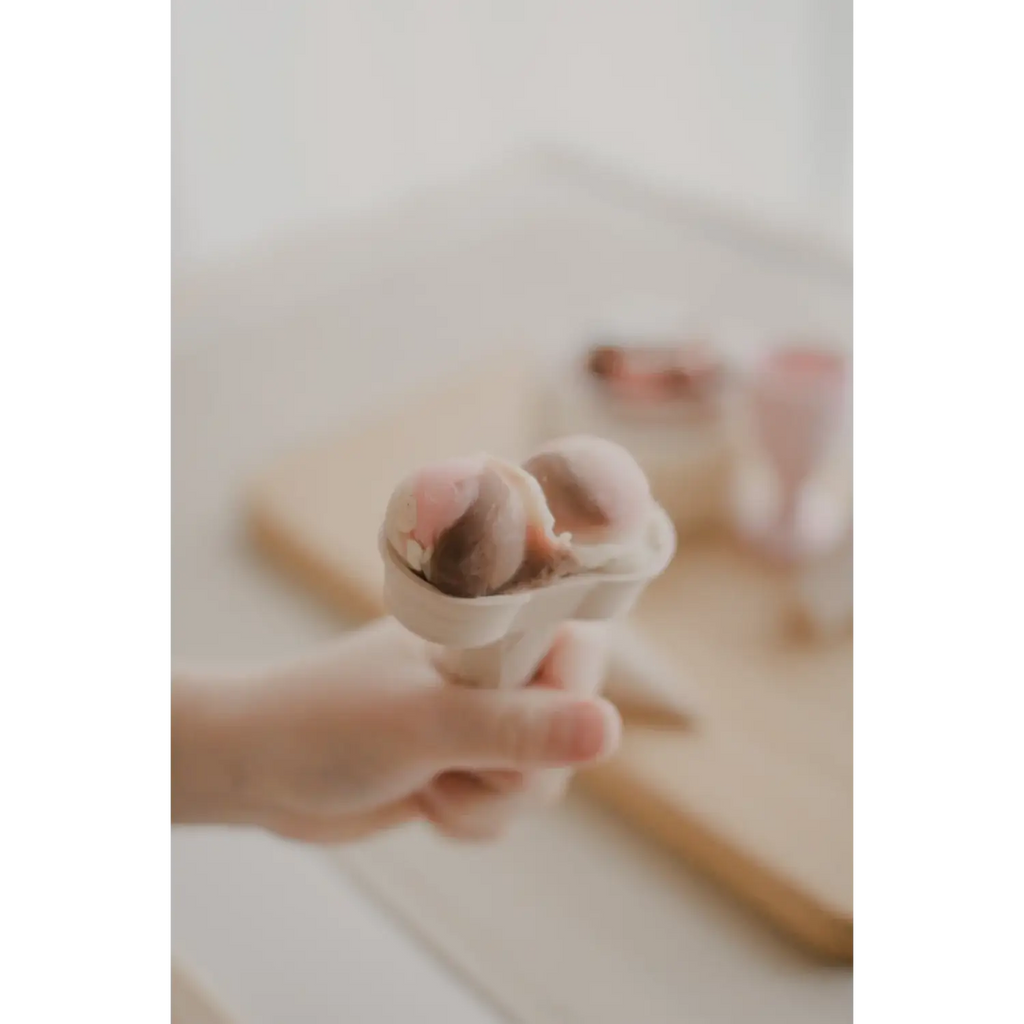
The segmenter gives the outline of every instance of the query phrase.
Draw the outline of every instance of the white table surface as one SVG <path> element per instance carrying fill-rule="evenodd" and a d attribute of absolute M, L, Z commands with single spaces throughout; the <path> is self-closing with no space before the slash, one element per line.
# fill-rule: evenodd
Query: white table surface
<path fill-rule="evenodd" d="M 246 1024 L 310 1024 L 335 1020 L 370 1022 L 433 1020 L 455 1024 L 496 1024 L 501 1018 L 365 897 L 349 879 L 309 852 L 266 835 L 199 829 L 173 836 L 173 947 L 183 966 L 207 987 L 237 1020 Z"/>
<path fill-rule="evenodd" d="M 253 557 L 242 534 L 240 501 L 245 483 L 279 452 L 376 408 L 386 397 L 523 338 L 567 339 L 609 289 L 595 267 L 585 280 L 560 260 L 559 242 L 578 229 L 611 232 L 625 250 L 643 243 L 643 277 L 629 283 L 610 265 L 611 280 L 661 296 L 690 292 L 721 303 L 720 268 L 711 261 L 704 279 L 685 282 L 658 272 L 658 251 L 677 253 L 680 242 L 671 207 L 631 202 L 637 198 L 561 165 L 519 164 L 345 233 L 308 242 L 176 288 L 173 381 L 173 644 L 176 658 L 258 659 L 297 649 L 336 633 L 338 619 Z M 375 904 L 323 854 L 258 834 L 213 829 L 177 832 L 173 837 L 173 949 L 182 962 L 245 1023 L 432 1020 L 481 1024 L 505 1018 Z M 720 1019 L 735 990 L 753 986 L 741 1005 L 757 1006 L 762 985 L 770 1019 L 823 1024 L 851 1019 L 850 973 L 818 970 L 768 940 L 751 941 L 744 931 L 752 927 L 730 904 L 696 892 L 677 907 L 687 934 L 714 936 L 715 968 L 680 977 L 690 1005 L 723 1011 L 684 1019 Z M 787 274 L 748 289 L 742 313 L 793 320 L 810 329 L 846 316 L 842 260 L 809 267 L 808 273 L 834 278 L 838 286 L 803 293 Z M 378 302 L 370 320 L 360 299 L 367 289 L 381 289 L 393 302 Z M 537 249 L 537 232 L 553 222 L 561 228 Z"/>

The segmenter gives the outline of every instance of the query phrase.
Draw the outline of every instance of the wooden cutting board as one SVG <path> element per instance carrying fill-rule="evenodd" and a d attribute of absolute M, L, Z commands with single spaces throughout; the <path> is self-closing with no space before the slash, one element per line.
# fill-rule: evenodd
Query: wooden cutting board
<path fill-rule="evenodd" d="M 849 637 L 819 645 L 793 639 L 781 628 L 783 580 L 734 549 L 725 538 L 707 538 L 684 545 L 667 573 L 647 590 L 633 616 L 632 626 L 672 671 L 682 699 L 695 710 L 687 726 L 653 726 L 628 717 L 621 753 L 609 764 L 581 774 L 581 782 L 637 826 L 716 879 L 804 946 L 829 959 L 852 960 L 852 642 Z M 433 459 L 482 451 L 519 459 L 530 447 L 535 374 L 517 357 L 469 376 L 428 389 L 343 437 L 327 438 L 283 459 L 256 482 L 249 506 L 251 532 L 262 550 L 350 617 L 369 620 L 382 614 L 382 570 L 375 544 L 381 516 L 393 486 L 408 470 Z"/>

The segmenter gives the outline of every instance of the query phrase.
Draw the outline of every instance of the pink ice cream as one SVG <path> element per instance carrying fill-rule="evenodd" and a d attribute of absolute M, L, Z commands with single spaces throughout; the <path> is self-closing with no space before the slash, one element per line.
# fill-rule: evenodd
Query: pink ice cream
<path fill-rule="evenodd" d="M 630 543 L 648 522 L 652 501 L 648 480 L 634 458 L 622 447 L 612 442 L 590 435 L 577 435 L 560 439 L 542 448 L 524 463 L 524 468 L 538 480 L 554 519 L 556 532 L 570 532 L 574 544 Z"/>
<path fill-rule="evenodd" d="M 538 585 L 552 578 L 604 566 L 638 547 L 653 505 L 646 477 L 626 450 L 601 439 L 581 436 L 554 442 L 535 454 L 521 467 L 488 456 L 444 461 L 420 469 L 404 480 L 391 496 L 385 519 L 385 533 L 393 550 L 415 571 L 447 595 L 462 597 L 483 596 Z"/>

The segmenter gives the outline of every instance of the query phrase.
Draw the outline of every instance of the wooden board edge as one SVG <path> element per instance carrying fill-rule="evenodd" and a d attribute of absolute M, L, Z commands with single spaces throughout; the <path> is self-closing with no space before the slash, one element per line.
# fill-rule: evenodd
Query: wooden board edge
<path fill-rule="evenodd" d="M 267 499 L 261 485 L 257 484 L 250 491 L 245 508 L 245 527 L 250 542 L 279 569 L 293 579 L 311 589 L 313 594 L 344 617 L 362 623 L 374 620 L 386 614 L 382 595 L 378 598 L 357 587 L 348 587 L 338 583 L 338 576 L 322 568 L 316 555 L 302 544 L 288 527 L 282 524 L 272 510 L 272 502 Z"/>
<path fill-rule="evenodd" d="M 754 857 L 747 855 L 720 837 L 696 815 L 689 813 L 637 782 L 621 759 L 613 759 L 610 763 L 579 772 L 579 784 L 594 798 L 615 808 L 617 812 L 720 886 L 742 905 L 753 909 L 770 925 L 779 930 L 817 958 L 844 964 L 853 963 L 853 921 L 849 915 L 826 906 L 793 886 L 791 882 Z"/>

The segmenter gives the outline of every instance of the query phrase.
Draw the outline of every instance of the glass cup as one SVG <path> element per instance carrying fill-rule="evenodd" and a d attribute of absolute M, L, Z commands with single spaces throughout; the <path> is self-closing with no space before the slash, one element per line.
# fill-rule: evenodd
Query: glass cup
<path fill-rule="evenodd" d="M 838 522 L 843 510 L 823 508 L 822 488 L 813 488 L 813 482 L 841 438 L 847 405 L 848 367 L 844 354 L 808 345 L 795 345 L 773 350 L 754 368 L 741 397 L 743 427 L 737 469 L 737 524 L 743 534 L 769 554 L 787 560 L 800 559 L 822 543 L 821 516 L 830 516 Z"/>

